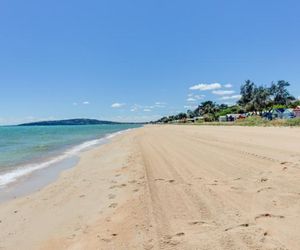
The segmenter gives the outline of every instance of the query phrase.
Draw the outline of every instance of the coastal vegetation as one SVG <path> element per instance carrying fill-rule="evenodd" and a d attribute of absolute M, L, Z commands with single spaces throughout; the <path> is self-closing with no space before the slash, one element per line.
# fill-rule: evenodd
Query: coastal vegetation
<path fill-rule="evenodd" d="M 105 121 L 93 119 L 85 119 L 80 118 L 76 119 L 58 120 L 48 121 L 44 121 L 36 122 L 21 124 L 18 126 L 49 126 L 68 125 L 105 125 L 124 124 L 137 124 L 135 123 L 123 123 L 119 122 Z"/>
<path fill-rule="evenodd" d="M 276 82 L 272 82 L 269 86 L 263 85 L 257 85 L 249 79 L 243 84 L 241 85 L 240 92 L 240 98 L 234 105 L 220 104 L 210 100 L 200 103 L 195 110 L 189 110 L 185 113 L 180 113 L 176 115 L 162 117 L 155 123 L 164 123 L 185 122 L 192 121 L 200 124 L 208 122 L 213 125 L 220 125 L 219 118 L 225 116 L 232 114 L 240 114 L 243 119 L 238 119 L 233 123 L 237 125 L 284 125 L 293 126 L 300 125 L 300 119 L 293 119 L 285 121 L 268 121 L 267 119 L 263 119 L 262 114 L 265 112 L 269 112 L 275 109 L 293 109 L 300 105 L 300 100 L 298 100 L 289 92 L 288 87 L 291 86 L 289 82 L 282 80 Z M 225 125 L 233 125 L 227 123 Z"/>

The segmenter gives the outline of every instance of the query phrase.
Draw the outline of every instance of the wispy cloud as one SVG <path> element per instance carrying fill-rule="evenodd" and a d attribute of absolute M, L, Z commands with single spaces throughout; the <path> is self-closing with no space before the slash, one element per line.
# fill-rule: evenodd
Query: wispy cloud
<path fill-rule="evenodd" d="M 225 84 L 224 87 L 227 88 L 232 88 L 234 86 L 232 84 L 228 83 L 229 84 Z"/>
<path fill-rule="evenodd" d="M 194 95 L 193 97 L 198 100 L 201 100 L 205 98 L 205 95 Z"/>
<path fill-rule="evenodd" d="M 188 97 L 186 101 L 189 102 L 196 102 L 196 99 L 192 97 L 189 97 L 189 99 Z"/>
<path fill-rule="evenodd" d="M 241 98 L 241 95 L 233 95 L 231 96 L 224 96 L 219 99 L 224 100 L 233 100 L 237 99 L 237 100 Z"/>
<path fill-rule="evenodd" d="M 203 91 L 212 90 L 219 89 L 223 86 L 219 83 L 212 83 L 210 84 L 202 83 L 200 84 L 195 85 L 191 87 L 190 86 L 190 90 L 198 90 Z"/>
<path fill-rule="evenodd" d="M 143 108 L 143 106 L 136 104 L 135 104 L 131 107 L 130 111 L 133 112 L 139 111 L 139 110 Z"/>
<path fill-rule="evenodd" d="M 162 108 L 166 107 L 167 103 L 163 102 L 155 102 L 154 106 L 157 108 Z"/>
<path fill-rule="evenodd" d="M 188 94 L 188 98 L 185 100 L 188 102 L 195 102 L 199 100 L 201 100 L 205 98 L 205 95 L 198 95 L 192 94 Z"/>
<path fill-rule="evenodd" d="M 231 95 L 235 93 L 235 91 L 233 90 L 215 90 L 211 92 L 216 95 L 222 95 L 220 96 L 225 95 Z"/>
<path fill-rule="evenodd" d="M 130 109 L 131 112 L 135 112 L 140 111 L 149 112 L 153 110 L 154 109 L 158 109 L 165 108 L 167 103 L 163 102 L 156 102 L 152 105 L 144 105 L 134 104 Z"/>
<path fill-rule="evenodd" d="M 75 106 L 84 105 L 88 105 L 91 103 L 88 101 L 85 101 L 81 102 L 73 102 L 72 105 Z"/>
<path fill-rule="evenodd" d="M 110 106 L 113 108 L 120 108 L 125 106 L 125 104 L 123 103 L 114 103 Z"/>
<path fill-rule="evenodd" d="M 195 105 L 186 105 L 185 104 L 184 109 L 188 109 L 193 110 L 197 108 L 199 106 Z"/>

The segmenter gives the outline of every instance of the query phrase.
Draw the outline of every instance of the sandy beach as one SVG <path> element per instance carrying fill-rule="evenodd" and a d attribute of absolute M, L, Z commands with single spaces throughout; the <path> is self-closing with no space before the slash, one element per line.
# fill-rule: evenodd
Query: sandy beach
<path fill-rule="evenodd" d="M 80 162 L 73 168 L 64 171 L 56 181 L 35 193 L 0 204 L 0 249 L 124 249 L 274 249 L 299 249 L 300 243 L 300 154 L 300 128 L 216 127 L 202 126 L 146 126 L 118 136 L 109 143 L 80 154 Z"/>

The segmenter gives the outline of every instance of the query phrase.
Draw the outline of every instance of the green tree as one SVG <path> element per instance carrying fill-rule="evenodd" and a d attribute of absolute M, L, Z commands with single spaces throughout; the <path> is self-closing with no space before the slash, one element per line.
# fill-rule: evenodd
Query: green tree
<path fill-rule="evenodd" d="M 194 112 L 199 115 L 207 118 L 207 120 L 214 120 L 218 117 L 216 117 L 216 113 L 220 110 L 219 109 L 218 105 L 215 102 L 211 101 L 204 101 L 206 102 L 202 102 Z"/>
<path fill-rule="evenodd" d="M 273 97 L 273 104 L 276 105 L 287 105 L 291 103 L 291 102 L 295 100 L 295 97 L 290 94 L 287 88 L 290 86 L 290 83 L 286 81 L 282 80 L 281 80 L 276 83 L 272 83 L 270 90 Z"/>
<path fill-rule="evenodd" d="M 175 120 L 179 120 L 186 119 L 187 118 L 187 114 L 185 113 L 180 113 L 175 116 Z"/>
<path fill-rule="evenodd" d="M 240 92 L 241 96 L 240 100 L 238 102 L 239 105 L 246 108 L 247 111 L 254 111 L 255 109 L 253 102 L 255 94 L 257 87 L 254 83 L 249 80 L 247 80 L 246 79 L 245 84 L 242 85 L 241 88 Z"/>
<path fill-rule="evenodd" d="M 266 109 L 267 108 L 272 106 L 271 93 L 271 89 L 263 86 L 260 86 L 255 88 L 252 103 L 253 106 L 256 111 L 262 111 Z"/>
<path fill-rule="evenodd" d="M 195 112 L 191 110 L 187 110 L 187 116 L 188 118 L 192 118 L 196 117 L 196 116 Z"/>

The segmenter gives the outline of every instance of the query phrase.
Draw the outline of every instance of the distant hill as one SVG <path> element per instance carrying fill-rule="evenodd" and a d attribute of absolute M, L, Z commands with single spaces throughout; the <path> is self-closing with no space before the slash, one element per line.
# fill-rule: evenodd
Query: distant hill
<path fill-rule="evenodd" d="M 123 124 L 121 123 L 109 121 L 102 121 L 94 119 L 68 119 L 66 120 L 60 120 L 46 121 L 34 122 L 30 123 L 26 123 L 18 125 L 19 126 L 49 126 L 68 125 L 99 125 L 104 124 L 108 125 L 115 124 Z"/>

